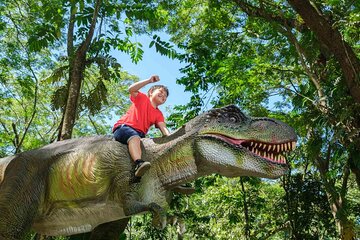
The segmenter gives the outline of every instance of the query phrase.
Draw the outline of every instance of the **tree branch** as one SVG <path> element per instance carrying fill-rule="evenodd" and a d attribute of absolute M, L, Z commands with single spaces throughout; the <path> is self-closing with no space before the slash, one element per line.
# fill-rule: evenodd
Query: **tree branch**
<path fill-rule="evenodd" d="M 294 35 L 291 31 L 287 25 L 284 31 L 283 29 L 279 30 L 283 32 L 283 33 L 295 47 L 296 50 L 299 56 L 300 62 L 303 68 L 314 85 L 317 91 L 319 99 L 319 110 L 326 114 L 328 109 L 327 98 L 324 93 L 322 87 L 318 78 L 311 67 L 306 64 L 306 59 L 309 59 L 306 53 L 301 46 Z"/>
<path fill-rule="evenodd" d="M 250 238 L 250 226 L 249 221 L 250 223 L 249 216 L 249 211 L 247 203 L 246 195 L 246 191 L 244 185 L 243 177 L 240 177 L 241 188 L 243 193 L 243 205 L 244 209 L 245 225 L 245 236 L 247 239 Z"/>
<path fill-rule="evenodd" d="M 360 103 L 360 61 L 349 44 L 343 40 L 341 33 L 331 25 L 323 15 L 318 11 L 314 8 L 309 0 L 287 0 L 294 9 L 303 19 L 310 30 L 314 32 L 320 42 L 326 46 L 332 53 L 339 63 L 341 68 L 344 75 L 345 84 L 349 91 L 355 102 Z"/>
<path fill-rule="evenodd" d="M 349 164 L 348 162 L 347 164 L 345 164 L 343 171 L 343 179 L 341 187 L 340 192 L 341 199 L 345 199 L 347 193 L 348 181 L 350 173 L 350 169 Z"/>
<path fill-rule="evenodd" d="M 80 55 L 85 54 L 89 47 L 93 37 L 97 20 L 99 11 L 102 3 L 102 0 L 97 0 L 94 9 L 94 11 L 88 34 L 85 39 L 81 45 L 79 49 Z"/>
<path fill-rule="evenodd" d="M 263 18 L 271 22 L 273 22 L 277 23 L 281 25 L 286 25 L 291 27 L 297 29 L 297 31 L 301 32 L 303 31 L 305 26 L 301 23 L 300 22 L 293 19 L 283 17 L 282 14 L 276 14 L 270 13 L 263 8 L 261 8 L 251 5 L 245 1 L 241 0 L 234 0 L 235 3 L 248 15 L 254 17 L 258 17 Z"/>
<path fill-rule="evenodd" d="M 70 14 L 69 24 L 68 28 L 67 39 L 67 53 L 69 58 L 72 59 L 74 48 L 73 39 L 74 41 L 74 33 L 75 17 L 77 9 L 74 1 L 71 1 Z"/>
<path fill-rule="evenodd" d="M 97 135 L 100 135 L 100 132 L 99 132 L 95 123 L 91 117 L 90 115 L 87 115 L 89 119 L 91 124 L 94 128 Z"/>
<path fill-rule="evenodd" d="M 16 128 L 16 124 L 14 122 L 10 125 L 12 125 L 12 128 L 15 136 L 14 137 L 13 142 L 16 150 L 15 153 L 18 153 L 19 147 L 19 135 Z"/>

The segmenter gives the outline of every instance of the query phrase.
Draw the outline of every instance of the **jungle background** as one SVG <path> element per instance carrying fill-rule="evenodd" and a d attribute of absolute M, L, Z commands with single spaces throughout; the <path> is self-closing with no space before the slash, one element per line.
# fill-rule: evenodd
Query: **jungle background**
<path fill-rule="evenodd" d="M 110 135 L 112 120 L 124 113 L 129 105 L 127 87 L 140 78 L 130 74 L 112 54 L 115 49 L 129 55 L 134 63 L 141 61 L 145 48 L 155 48 L 158 54 L 183 62 L 182 77 L 176 80 L 191 94 L 191 100 L 186 104 L 167 109 L 169 127 L 173 130 L 206 109 L 234 103 L 250 116 L 269 116 L 286 122 L 296 130 L 299 140 L 295 152 L 287 157 L 290 169 L 286 176 L 273 180 L 245 177 L 230 179 L 215 175 L 194 181 L 196 192 L 189 196 L 175 195 L 170 210 L 174 220 L 163 232 L 151 227 L 151 214 L 133 217 L 120 239 L 360 239 L 360 17 L 360 2 L 356 0 L 192 0 L 174 1 L 126 0 L 0 0 L 0 158 L 39 147 L 55 141 L 91 135 Z M 30 232 L 27 239 L 87 239 L 87 234 L 68 237 L 46 237 Z M 144 34 L 153 37 L 150 46 L 143 46 L 132 37 Z M 165 41 L 159 37 L 158 32 L 166 33 L 170 38 Z"/>

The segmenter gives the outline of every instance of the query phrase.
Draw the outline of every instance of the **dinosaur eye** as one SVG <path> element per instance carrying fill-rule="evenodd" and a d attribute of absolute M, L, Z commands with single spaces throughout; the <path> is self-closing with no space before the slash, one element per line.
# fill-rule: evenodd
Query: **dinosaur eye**
<path fill-rule="evenodd" d="M 235 123 L 239 121 L 238 120 L 236 117 L 232 116 L 229 118 L 229 120 L 231 123 Z"/>

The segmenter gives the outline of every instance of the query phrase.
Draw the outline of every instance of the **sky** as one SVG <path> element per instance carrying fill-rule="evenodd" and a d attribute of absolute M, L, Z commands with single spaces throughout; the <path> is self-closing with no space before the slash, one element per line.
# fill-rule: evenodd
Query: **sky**
<path fill-rule="evenodd" d="M 133 40 L 140 42 L 142 44 L 144 52 L 142 60 L 136 64 L 132 62 L 130 56 L 121 52 L 115 52 L 114 56 L 122 66 L 122 69 L 133 75 L 138 76 L 141 80 L 149 78 L 152 75 L 158 75 L 161 80 L 155 84 L 161 84 L 167 86 L 169 90 L 169 96 L 166 102 L 158 108 L 163 111 L 164 115 L 167 115 L 165 109 L 173 107 L 174 105 L 185 104 L 190 101 L 191 94 L 187 92 L 184 92 L 184 86 L 177 84 L 176 79 L 181 77 L 180 69 L 185 66 L 176 59 L 171 59 L 156 52 L 155 47 L 149 48 L 149 45 L 152 40 L 152 36 L 142 35 L 137 37 Z M 142 89 L 143 92 L 147 92 L 151 84 L 149 84 Z M 165 35 L 158 34 L 163 41 Z"/>

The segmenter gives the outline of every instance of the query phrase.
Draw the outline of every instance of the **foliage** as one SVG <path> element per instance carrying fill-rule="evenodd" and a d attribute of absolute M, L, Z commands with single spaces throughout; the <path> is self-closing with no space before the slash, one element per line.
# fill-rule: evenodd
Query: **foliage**
<path fill-rule="evenodd" d="M 273 207 L 283 205 L 281 198 L 283 191 L 278 185 L 270 184 L 261 181 L 255 178 L 242 178 L 228 179 L 218 176 L 213 179 L 213 184 L 197 194 L 192 196 L 187 207 L 186 217 L 189 228 L 187 235 L 189 239 L 195 238 L 226 239 L 239 239 L 240 235 L 245 239 L 245 234 L 248 230 L 251 239 L 262 239 L 267 232 L 277 228 L 286 221 L 282 207 Z M 243 220 L 247 214 L 252 224 L 248 225 L 249 222 Z"/>
<path fill-rule="evenodd" d="M 312 239 L 329 238 L 336 239 L 336 232 L 334 220 L 329 210 L 325 211 L 323 210 L 328 208 L 328 206 L 326 193 L 317 177 L 310 174 L 306 176 L 302 174 L 293 174 L 288 180 L 286 192 L 287 204 L 289 218 L 292 223 L 292 225 L 297 227 L 292 228 L 292 234 L 295 239 Z"/>
<path fill-rule="evenodd" d="M 0 137 L 1 141 L 0 146 L 0 155 L 8 155 L 12 153 L 20 152 L 24 149 L 30 149 L 48 142 L 49 132 L 56 127 L 52 123 L 58 118 L 56 114 L 53 114 L 47 106 L 49 102 L 46 93 L 46 87 L 41 82 L 42 75 L 41 68 L 47 68 L 51 67 L 51 61 L 49 51 L 32 52 L 26 43 L 30 37 L 28 33 L 29 29 L 20 33 L 17 28 L 12 28 L 15 24 L 15 18 L 9 18 L 9 12 L 15 9 L 9 8 L 2 16 L 2 22 L 7 18 L 10 22 L 5 22 L 8 27 L 0 32 L 1 39 L 0 44 L 1 53 L 0 54 L 0 116 Z M 45 118 L 39 117 L 40 115 L 49 117 Z"/>

